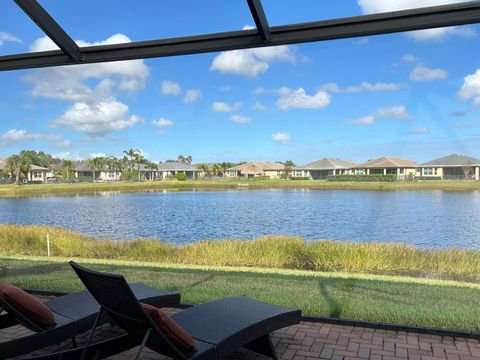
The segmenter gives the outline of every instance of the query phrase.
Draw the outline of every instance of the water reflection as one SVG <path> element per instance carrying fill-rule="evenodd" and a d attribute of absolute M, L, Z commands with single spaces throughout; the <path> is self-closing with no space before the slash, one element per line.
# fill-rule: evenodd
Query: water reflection
<path fill-rule="evenodd" d="M 61 226 L 80 232 L 100 237 L 123 238 L 154 237 L 178 243 L 190 242 L 205 239 L 239 238 L 249 239 L 265 235 L 299 235 L 307 239 L 328 239 L 352 241 L 402 242 L 424 247 L 456 247 L 480 250 L 480 235 L 478 229 L 480 218 L 480 192 L 406 191 L 315 190 L 303 189 L 281 190 L 277 189 L 244 191 L 236 190 L 211 190 L 207 191 L 195 189 L 162 189 L 135 192 L 103 191 L 92 193 L 79 193 L 72 196 L 49 196 L 8 199 L 0 199 L 0 223 L 37 224 Z"/>

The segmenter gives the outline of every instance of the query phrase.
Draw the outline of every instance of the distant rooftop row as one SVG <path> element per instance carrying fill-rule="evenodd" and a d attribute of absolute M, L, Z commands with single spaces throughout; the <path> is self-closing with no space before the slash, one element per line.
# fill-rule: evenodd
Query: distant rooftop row
<path fill-rule="evenodd" d="M 155 167 L 148 167 L 142 164 L 136 164 L 134 170 L 140 172 L 140 180 L 158 180 L 173 177 L 182 172 L 190 179 L 202 178 L 208 175 L 213 175 L 232 178 L 236 177 L 245 178 L 263 177 L 273 179 L 278 179 L 286 177 L 312 179 L 325 179 L 333 175 L 394 175 L 398 180 L 419 179 L 429 179 L 448 180 L 459 179 L 480 180 L 480 159 L 464 155 L 453 154 L 420 164 L 410 160 L 397 157 L 385 156 L 360 164 L 336 158 L 324 158 L 304 165 L 289 167 L 281 163 L 263 162 L 250 162 L 226 169 L 222 173 L 208 174 L 205 168 L 194 164 L 188 164 L 177 162 L 168 162 L 160 163 Z M 122 179 L 122 174 L 120 170 L 107 167 L 93 170 L 86 163 L 82 163 L 74 169 L 74 175 L 77 179 L 91 178 L 97 181 L 116 181 Z M 54 176 L 50 169 L 32 165 L 27 181 L 43 182 Z M 0 170 L 3 170 L 5 162 L 0 159 Z"/>

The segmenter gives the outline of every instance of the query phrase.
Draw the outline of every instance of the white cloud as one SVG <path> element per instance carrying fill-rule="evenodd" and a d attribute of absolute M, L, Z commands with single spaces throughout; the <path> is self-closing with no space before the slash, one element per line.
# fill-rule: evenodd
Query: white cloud
<path fill-rule="evenodd" d="M 152 121 L 152 125 L 156 127 L 170 127 L 174 125 L 174 122 L 171 120 L 164 118 L 160 118 L 160 119 Z"/>
<path fill-rule="evenodd" d="M 128 106 L 120 102 L 113 98 L 109 98 L 94 104 L 79 102 L 75 103 L 66 110 L 64 114 L 53 121 L 53 126 L 62 126 L 77 131 L 85 132 L 90 135 L 102 135 L 106 133 L 122 130 L 133 126 L 141 120 L 136 114 L 127 118 Z"/>
<path fill-rule="evenodd" d="M 345 121 L 346 124 L 351 125 L 373 125 L 378 118 L 398 120 L 409 120 L 413 118 L 408 112 L 405 106 L 393 106 L 391 107 L 382 107 L 375 110 L 372 114 L 356 119 L 349 120 Z"/>
<path fill-rule="evenodd" d="M 407 54 L 403 56 L 402 60 L 407 63 L 414 62 L 418 60 L 418 58 L 411 54 Z"/>
<path fill-rule="evenodd" d="M 183 102 L 188 103 L 192 103 L 197 101 L 198 100 L 202 97 L 202 93 L 200 90 L 196 89 L 188 89 L 183 99 Z"/>
<path fill-rule="evenodd" d="M 69 140 L 64 139 L 61 135 L 55 134 L 32 133 L 22 129 L 10 129 L 0 136 L 0 148 L 4 147 L 15 146 L 23 143 L 42 142 L 49 142 L 52 147 L 59 148 L 67 148 L 72 145 Z"/>
<path fill-rule="evenodd" d="M 283 87 L 279 90 L 280 98 L 277 100 L 276 105 L 280 110 L 303 109 L 320 109 L 325 107 L 329 105 L 331 100 L 330 95 L 326 92 L 322 90 L 317 91 L 314 95 L 308 95 L 303 88 L 299 88 L 295 90 Z"/>
<path fill-rule="evenodd" d="M 161 91 L 162 95 L 170 95 L 177 96 L 181 94 L 181 88 L 179 84 L 173 81 L 168 80 L 164 80 L 161 84 Z"/>
<path fill-rule="evenodd" d="M 279 143 L 284 144 L 289 144 L 291 139 L 290 140 L 290 135 L 287 133 L 283 133 L 277 132 L 272 134 L 272 140 Z"/>
<path fill-rule="evenodd" d="M 393 91 L 405 88 L 405 84 L 395 83 L 388 83 L 378 82 L 374 83 L 366 82 L 362 82 L 361 84 L 353 86 L 349 86 L 344 88 L 342 88 L 335 83 L 328 83 L 323 85 L 318 88 L 322 90 L 334 93 L 356 93 L 365 91 L 374 92 L 389 91 Z"/>
<path fill-rule="evenodd" d="M 242 30 L 249 30 L 256 29 L 254 26 L 250 25 L 244 25 L 242 28 Z"/>
<path fill-rule="evenodd" d="M 475 106 L 480 107 L 480 69 L 476 69 L 478 70 L 473 74 L 468 75 L 464 78 L 464 82 L 458 93 L 459 98 L 464 101 L 473 100 Z"/>
<path fill-rule="evenodd" d="M 253 110 L 260 111 L 266 111 L 267 109 L 267 107 L 259 102 L 256 102 L 252 107 Z"/>
<path fill-rule="evenodd" d="M 77 161 L 84 160 L 84 158 L 77 152 L 74 153 L 68 151 L 62 152 L 51 155 L 55 158 L 70 160 Z"/>
<path fill-rule="evenodd" d="M 89 154 L 89 158 L 91 159 L 99 157 L 107 157 L 107 154 L 100 152 L 94 152 L 96 153 L 91 153 Z"/>
<path fill-rule="evenodd" d="M 446 78 L 448 76 L 448 72 L 445 70 L 439 68 L 433 69 L 422 65 L 418 65 L 411 71 L 410 75 L 410 79 L 414 81 L 430 81 L 442 79 Z"/>
<path fill-rule="evenodd" d="M 241 102 L 237 102 L 232 104 L 231 105 L 224 102 L 214 102 L 211 107 L 212 110 L 216 112 L 233 112 L 239 109 L 242 105 L 242 103 Z"/>
<path fill-rule="evenodd" d="M 118 101 L 112 96 L 112 92 L 136 92 L 143 88 L 149 75 L 149 70 L 142 59 L 115 62 L 69 66 L 40 69 L 24 78 L 34 86 L 29 93 L 35 97 L 44 97 L 53 99 L 71 101 L 72 105 L 68 107 L 63 115 L 54 120 L 53 125 L 57 126 L 62 125 L 77 131 L 81 131 L 91 134 L 101 135 L 102 129 L 106 132 L 115 131 L 131 126 L 140 120 L 137 116 L 126 117 L 127 113 L 121 113 L 124 109 L 128 110 L 128 106 Z M 129 38 L 122 34 L 116 34 L 103 41 L 91 43 L 80 40 L 75 42 L 80 46 L 106 45 L 131 42 Z M 47 37 L 43 37 L 36 40 L 30 47 L 30 51 L 41 51 L 54 49 L 58 47 Z M 92 115 L 91 119 L 84 118 L 84 114 Z M 72 119 L 79 119 L 78 124 Z"/>
<path fill-rule="evenodd" d="M 227 73 L 245 76 L 253 78 L 257 77 L 260 74 L 264 73 L 269 69 L 270 63 L 277 61 L 286 62 L 294 62 L 296 58 L 289 46 L 281 45 L 282 46 L 269 47 L 241 50 L 223 51 L 215 57 L 210 67 L 210 71 L 218 71 L 222 73 Z"/>
<path fill-rule="evenodd" d="M 6 32 L 0 32 L 0 46 L 4 45 L 5 42 L 12 42 L 23 43 L 22 40 L 17 37 L 13 36 L 13 35 Z"/>
<path fill-rule="evenodd" d="M 232 121 L 235 122 L 243 124 L 247 124 L 251 122 L 251 121 L 250 117 L 245 116 L 241 115 L 232 115 L 231 118 Z"/>
<path fill-rule="evenodd" d="M 167 132 L 163 130 L 160 130 L 157 132 L 159 136 L 163 136 L 162 137 L 167 135 Z"/>
<path fill-rule="evenodd" d="M 258 96 L 263 95 L 269 92 L 268 90 L 262 87 L 259 87 L 255 88 L 252 92 L 252 93 L 254 96 Z"/>
<path fill-rule="evenodd" d="M 26 76 L 26 80 L 35 85 L 31 91 L 32 96 L 74 101 L 95 101 L 99 98 L 109 97 L 113 89 L 130 92 L 135 92 L 143 88 L 149 75 L 149 70 L 142 60 L 128 60 L 115 62 L 58 67 L 37 70 L 34 74 Z M 103 41 L 91 43 L 76 41 L 79 46 L 105 45 L 130 42 L 129 38 L 122 34 L 116 34 Z M 30 51 L 40 51 L 56 49 L 56 45 L 47 37 L 43 37 L 36 40 L 30 47 Z M 87 80 L 98 80 L 95 85 L 87 85 Z"/>
<path fill-rule="evenodd" d="M 385 107 L 379 108 L 374 112 L 373 116 L 376 118 L 385 118 L 399 120 L 408 120 L 412 119 L 412 117 L 408 112 L 405 106 L 393 106 L 391 107 Z"/>
<path fill-rule="evenodd" d="M 357 0 L 358 4 L 364 14 L 380 13 L 401 10 L 449 4 L 462 2 L 465 0 L 390 0 L 386 1 L 374 0 Z M 471 36 L 474 32 L 471 28 L 459 27 L 449 27 L 445 28 L 439 28 L 407 32 L 406 35 L 418 41 L 440 40 L 450 35 L 467 36 Z"/>
<path fill-rule="evenodd" d="M 427 134 L 429 131 L 429 129 L 425 127 L 420 127 L 422 128 L 415 128 L 410 130 L 409 133 L 411 135 L 420 135 Z"/>
<path fill-rule="evenodd" d="M 223 86 L 219 86 L 219 91 L 222 92 L 228 92 L 232 90 L 232 86 L 228 85 L 221 85 Z"/>
<path fill-rule="evenodd" d="M 375 123 L 375 119 L 373 116 L 369 115 L 358 119 L 348 120 L 346 122 L 347 124 L 352 125 L 372 125 Z"/>

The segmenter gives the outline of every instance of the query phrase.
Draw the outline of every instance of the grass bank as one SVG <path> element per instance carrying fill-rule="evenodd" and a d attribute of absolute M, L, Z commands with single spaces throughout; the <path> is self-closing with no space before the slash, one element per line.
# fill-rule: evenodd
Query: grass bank
<path fill-rule="evenodd" d="M 308 270 L 312 271 L 387 274 L 442 278 L 476 282 L 480 282 L 480 252 L 455 249 L 437 250 L 422 249 L 407 245 L 393 244 L 359 243 L 338 242 L 323 240 L 308 242 L 299 237 L 270 236 L 250 241 L 233 240 L 203 241 L 179 246 L 153 239 L 140 239 L 132 241 L 106 240 L 93 239 L 61 228 L 41 226 L 10 225 L 0 224 L 0 255 L 26 255 L 41 256 L 46 255 L 46 236 L 49 235 L 51 240 L 51 252 L 52 256 L 145 261 L 152 263 L 162 263 L 219 266 L 234 266 Z"/>
<path fill-rule="evenodd" d="M 111 260 L 76 259 L 77 261 L 101 271 L 107 271 L 124 274 L 129 281 L 142 281 L 155 287 L 181 292 L 183 302 L 199 303 L 226 296 L 245 295 L 267 302 L 299 308 L 308 314 L 341 318 L 478 332 L 480 328 L 480 285 L 438 280 L 419 279 L 406 277 L 335 273 L 327 273 L 295 270 L 234 267 L 217 267 L 182 265 L 157 264 Z M 19 257 L 0 257 L 0 280 L 10 282 L 23 287 L 57 290 L 74 291 L 84 288 L 66 263 L 69 258 Z"/>
<path fill-rule="evenodd" d="M 291 188 L 312 189 L 341 189 L 364 190 L 434 190 L 457 191 L 469 191 L 480 190 L 480 181 L 444 181 L 380 182 L 330 182 L 319 180 L 261 180 L 247 179 L 235 180 L 196 180 L 184 181 L 166 180 L 151 182 L 121 182 L 99 183 L 52 184 L 14 185 L 0 185 L 0 197 L 10 197 L 29 196 L 49 194 L 63 194 L 102 191 L 138 191 L 167 189 L 171 190 L 194 189 L 265 189 L 270 188 L 287 189 Z"/>

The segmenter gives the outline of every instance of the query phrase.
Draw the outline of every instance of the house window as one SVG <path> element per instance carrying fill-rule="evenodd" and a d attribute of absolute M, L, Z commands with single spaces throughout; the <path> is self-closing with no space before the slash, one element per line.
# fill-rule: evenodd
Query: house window
<path fill-rule="evenodd" d="M 33 178 L 36 179 L 42 179 L 43 177 L 43 173 L 40 171 L 33 171 Z"/>
<path fill-rule="evenodd" d="M 424 175 L 429 176 L 434 175 L 434 169 L 432 168 L 424 168 Z M 436 173 L 436 168 L 435 170 L 435 175 Z"/>
<path fill-rule="evenodd" d="M 115 176 L 115 173 L 113 172 L 108 172 L 107 175 L 107 177 L 111 177 L 110 178 Z"/>
<path fill-rule="evenodd" d="M 403 168 L 401 168 L 399 172 L 401 175 L 405 174 L 405 169 Z"/>

